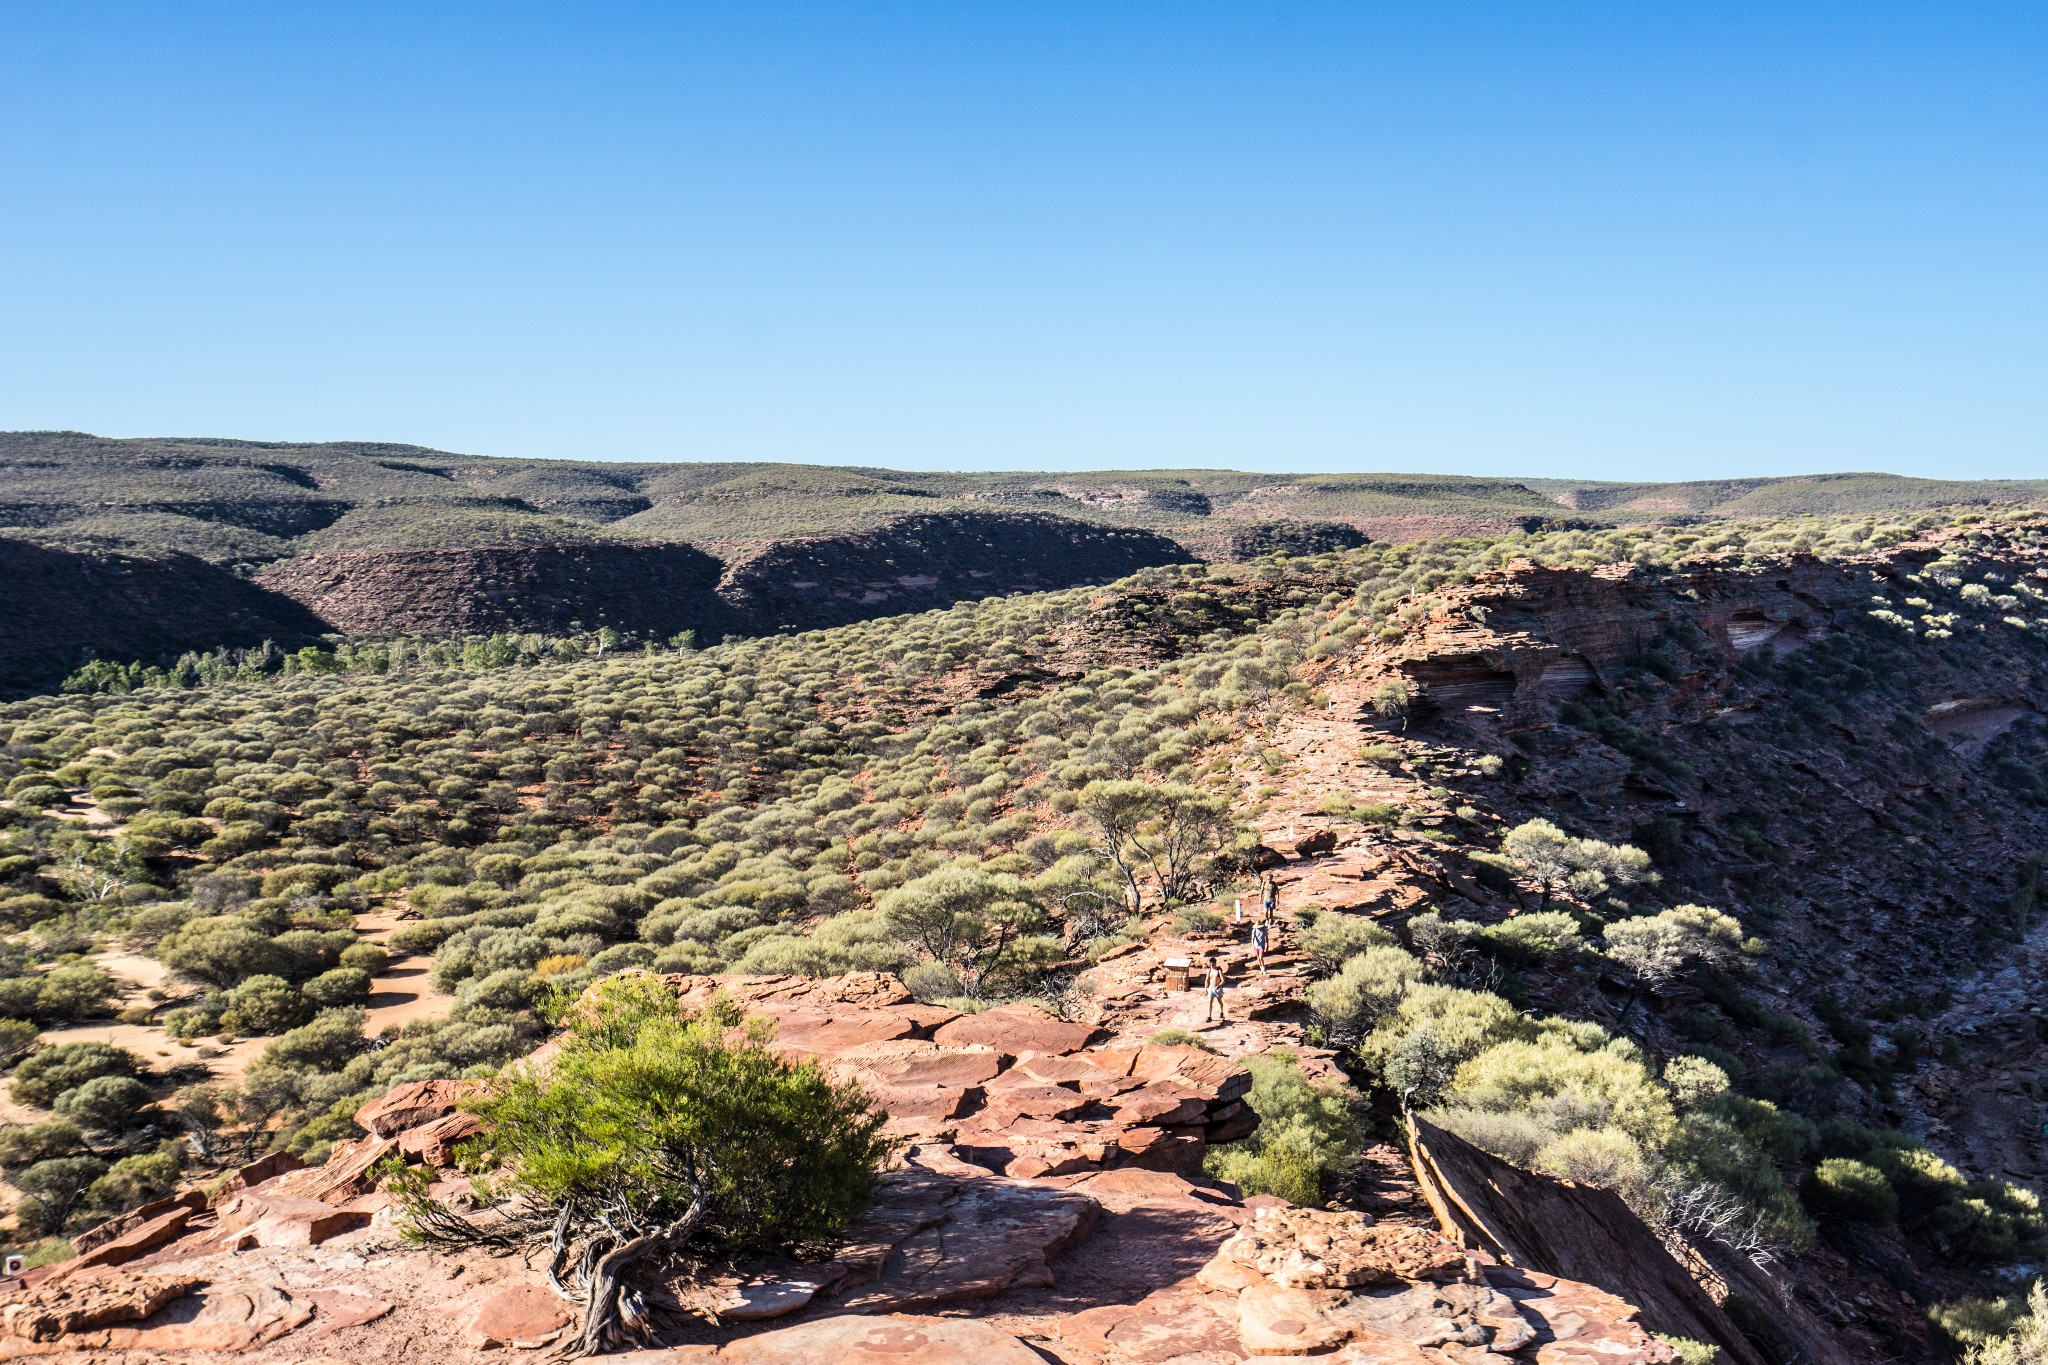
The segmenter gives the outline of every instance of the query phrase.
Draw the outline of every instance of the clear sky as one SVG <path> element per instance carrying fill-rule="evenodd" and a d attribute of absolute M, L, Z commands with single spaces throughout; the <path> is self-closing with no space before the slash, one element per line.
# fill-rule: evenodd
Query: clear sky
<path fill-rule="evenodd" d="M 769 459 L 942 468 L 1230 467 L 1281 470 L 1422 470 L 1643 480 L 1868 468 L 1940 476 L 2048 476 L 2048 13 L 2040 3 L 1672 3 L 1073 0 L 811 3 L 148 3 L 0 2 L 0 428 L 67 427 L 109 434 L 399 440 L 481 453 L 588 458 Z"/>

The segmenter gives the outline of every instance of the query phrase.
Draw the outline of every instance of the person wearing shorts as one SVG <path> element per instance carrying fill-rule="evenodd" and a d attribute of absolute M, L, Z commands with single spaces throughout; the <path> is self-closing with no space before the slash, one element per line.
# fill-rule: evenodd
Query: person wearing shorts
<path fill-rule="evenodd" d="M 1266 923 L 1254 924 L 1251 934 L 1251 943 L 1259 972 L 1262 976 L 1266 974 L 1265 960 L 1269 942 L 1269 929 Z"/>
<path fill-rule="evenodd" d="M 1220 965 L 1212 960 L 1208 966 L 1205 981 L 1207 1000 L 1205 1011 L 1205 1023 L 1212 1019 L 1227 1020 L 1224 1009 L 1224 973 Z"/>

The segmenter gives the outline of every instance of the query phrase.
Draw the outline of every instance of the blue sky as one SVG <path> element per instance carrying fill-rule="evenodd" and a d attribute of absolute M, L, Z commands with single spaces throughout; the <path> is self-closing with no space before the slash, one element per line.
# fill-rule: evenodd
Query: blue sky
<path fill-rule="evenodd" d="M 1874 468 L 1937 476 L 2048 476 L 2048 11 L 2020 4 L 1299 3 L 624 3 L 190 4 L 0 3 L 0 427 L 289 439 L 387 439 L 493 454 L 589 458 L 770 459 L 943 468 L 1231 467 L 1276 470 L 1413 470 L 1645 480 Z"/>

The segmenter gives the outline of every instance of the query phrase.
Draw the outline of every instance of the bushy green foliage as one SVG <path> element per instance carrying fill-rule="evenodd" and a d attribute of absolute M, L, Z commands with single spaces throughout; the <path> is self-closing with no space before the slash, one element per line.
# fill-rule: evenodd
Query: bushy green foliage
<path fill-rule="evenodd" d="M 33 1053 L 16 1068 L 11 1094 L 18 1103 L 51 1108 L 64 1093 L 100 1077 L 133 1077 L 140 1071 L 140 1060 L 128 1051 L 99 1042 L 74 1042 Z"/>
<path fill-rule="evenodd" d="M 649 974 L 628 972 L 606 978 L 570 1012 L 560 1050 L 549 1068 L 507 1068 L 467 1105 L 485 1125 L 469 1159 L 473 1167 L 495 1173 L 485 1189 L 516 1201 L 536 1240 L 589 1246 L 577 1263 L 590 1306 L 581 1337 L 586 1346 L 604 1345 L 615 1321 L 622 1268 L 643 1256 L 671 1256 L 686 1246 L 731 1256 L 770 1250 L 818 1253 L 867 1207 L 890 1145 L 880 1134 L 886 1117 L 859 1087 L 833 1080 L 814 1060 L 794 1061 L 768 1046 L 771 1025 L 750 1023 L 722 996 L 694 1014 L 684 1011 L 674 990 Z M 477 1241 L 497 1237 L 431 1198 L 424 1174 L 400 1174 L 394 1186 L 414 1237 L 429 1241 Z"/>
<path fill-rule="evenodd" d="M 0 1167 L 13 1169 L 31 1165 L 48 1159 L 76 1154 L 84 1145 L 83 1135 L 78 1126 L 65 1118 L 55 1117 L 31 1124 L 0 1127 Z"/>
<path fill-rule="evenodd" d="M 1325 975 L 1338 971 L 1350 959 L 1373 948 L 1394 946 L 1394 936 L 1364 916 L 1335 913 L 1320 914 L 1297 937 L 1297 946 L 1318 973 Z"/>
<path fill-rule="evenodd" d="M 1799 1195 L 1815 1215 L 1880 1226 L 1889 1226 L 1896 1222 L 1899 1211 L 1899 1199 L 1883 1172 L 1863 1162 L 1848 1158 L 1835 1157 L 1822 1160 L 1802 1181 Z"/>
<path fill-rule="evenodd" d="M 102 1075 L 65 1091 L 57 1097 L 54 1106 L 58 1114 L 89 1130 L 116 1131 L 134 1123 L 151 1102 L 149 1091 L 140 1081 L 128 1076 Z"/>
<path fill-rule="evenodd" d="M 1244 1194 L 1271 1194 L 1308 1207 L 1320 1207 L 1340 1174 L 1359 1149 L 1360 1131 L 1350 1098 L 1339 1089 L 1313 1085 L 1304 1078 L 1294 1058 L 1283 1053 L 1244 1058 L 1255 1080 L 1245 1102 L 1260 1116 L 1260 1126 L 1249 1139 L 1210 1149 L 1205 1168 L 1210 1176 L 1236 1184 Z"/>
<path fill-rule="evenodd" d="M 93 1207 L 107 1213 L 115 1213 L 170 1194 L 175 1188 L 182 1165 L 182 1144 L 174 1140 L 164 1142 L 154 1151 L 121 1158 L 87 1188 L 87 1199 Z"/>
<path fill-rule="evenodd" d="M 2048 1292 L 2037 1278 L 2024 1293 L 2000 1300 L 1966 1299 L 1936 1306 L 1929 1311 L 1930 1319 L 1940 1333 L 1960 1348 L 1962 1365 L 2048 1365 Z"/>
<path fill-rule="evenodd" d="M 16 1208 L 16 1221 L 31 1232 L 46 1234 L 60 1230 L 74 1213 L 86 1204 L 92 1185 L 108 1173 L 108 1164 L 99 1158 L 88 1156 L 67 1156 L 47 1159 L 36 1163 L 11 1179 L 26 1196 Z"/>
<path fill-rule="evenodd" d="M 1566 890 L 1588 903 L 1605 893 L 1611 885 L 1629 885 L 1654 878 L 1647 852 L 1629 845 L 1611 845 L 1598 840 L 1571 837 L 1547 820 L 1533 819 L 1508 832 L 1502 840 L 1502 853 L 1524 877 L 1539 889 L 1539 910 L 1546 906 L 1553 895 Z"/>

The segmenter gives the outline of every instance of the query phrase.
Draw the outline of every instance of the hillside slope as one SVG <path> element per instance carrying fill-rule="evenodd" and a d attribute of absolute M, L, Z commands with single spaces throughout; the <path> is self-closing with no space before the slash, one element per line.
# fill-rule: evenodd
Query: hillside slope
<path fill-rule="evenodd" d="M 145 1161 L 188 1122 L 219 1145 L 197 1179 L 268 1143 L 316 1160 L 364 1151 L 360 1108 L 393 1085 L 486 1070 L 545 1039 L 535 1001 L 622 968 L 800 978 L 898 971 L 940 1012 L 976 989 L 1141 1043 L 1175 1032 L 1254 1060 L 1288 1049 L 1310 1077 L 1343 1068 L 1368 1134 L 1310 1177 L 1314 1194 L 1398 1222 L 1415 1200 L 1388 1186 L 1400 1103 L 1495 1157 L 1613 1191 L 1725 1294 L 1730 1276 L 1766 1276 L 1733 1310 L 1759 1350 L 1810 1318 L 1862 1359 L 1938 1359 L 1922 1315 L 1936 1303 L 2002 1286 L 2041 1249 L 2043 1165 L 2025 1089 L 2045 1055 L 2029 1008 L 2042 941 L 2035 917 L 2048 802 L 2048 522 L 1957 517 L 1903 527 L 1873 520 L 1560 532 L 1348 550 L 1239 565 L 1155 565 L 1103 588 L 1023 595 L 692 652 L 381 661 L 382 669 L 5 704 L 4 1005 L 38 1018 L 75 999 L 115 945 L 170 969 L 159 998 L 129 996 L 167 1058 L 137 1063 L 151 1103 L 96 1149 Z M 1115 1175 L 1084 1105 L 1060 1092 L 1011 1123 L 962 1099 L 925 1111 L 969 1163 L 1020 1181 Z M 984 946 L 907 935 L 894 894 L 950 869 L 1024 910 Z M 389 947 L 430 957 L 448 1012 L 372 1040 L 351 1007 L 388 967 L 358 936 L 397 919 Z M 1175 801 L 1202 836 L 1120 878 L 1102 812 L 1110 798 Z M 188 1096 L 188 1039 L 274 1036 L 232 1096 Z M 1215 1095 L 1138 1144 L 1192 1164 L 1204 1142 L 1244 1141 Z M 1167 989 L 1174 961 L 1211 951 L 1229 966 L 1228 1022 L 1211 1025 L 1197 996 Z M 1233 910 L 1258 904 L 1260 873 L 1278 881 L 1282 956 L 1259 975 Z M 110 1186 L 76 1209 L 28 1213 L 76 1229 L 135 1187 Z"/>

